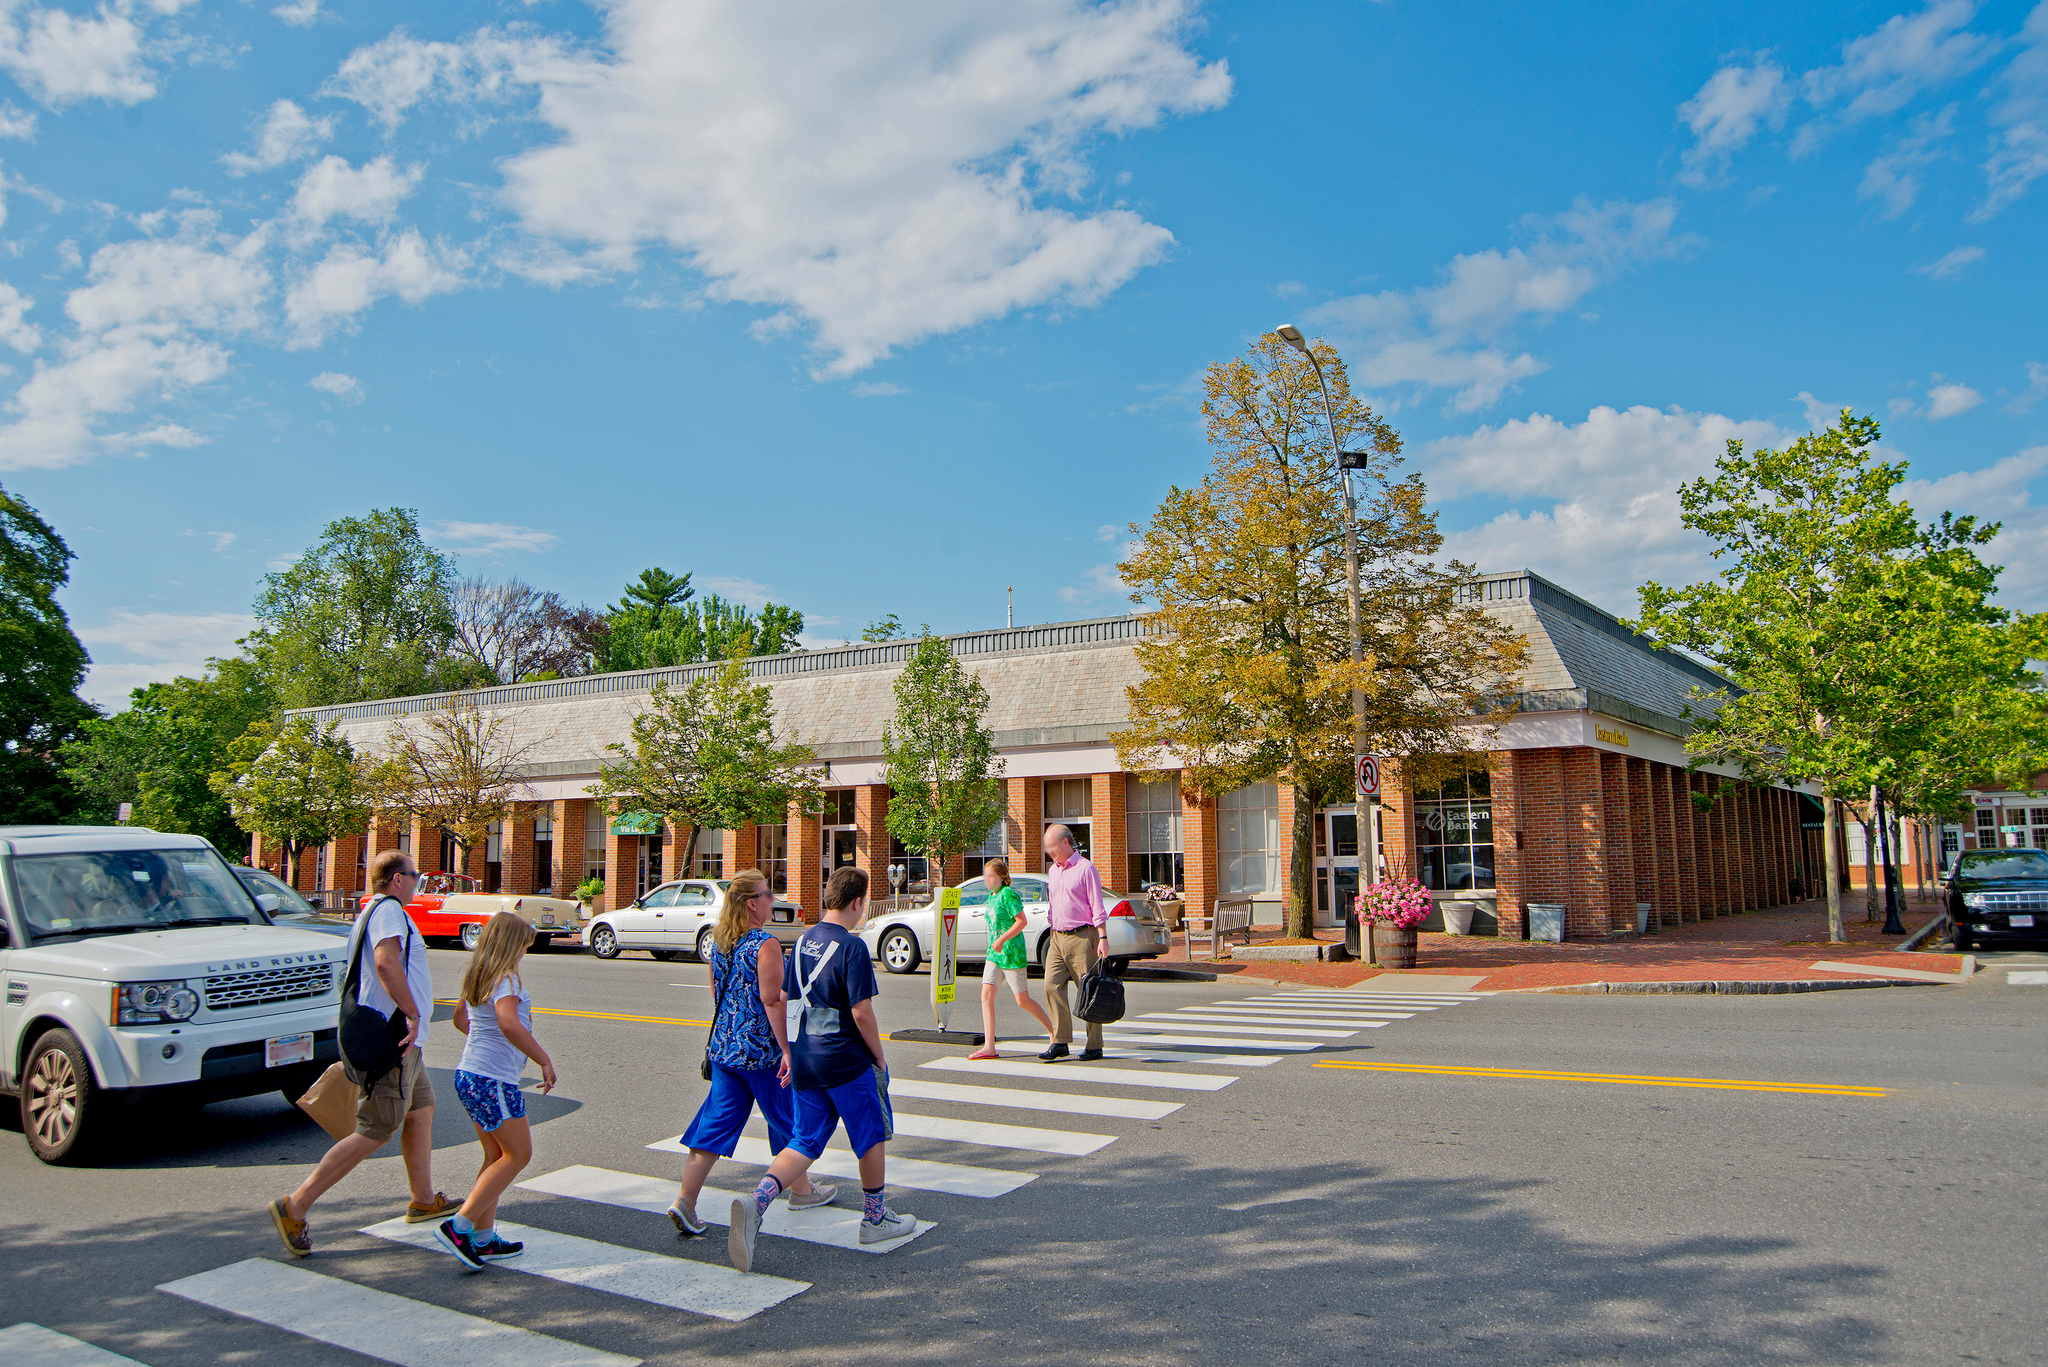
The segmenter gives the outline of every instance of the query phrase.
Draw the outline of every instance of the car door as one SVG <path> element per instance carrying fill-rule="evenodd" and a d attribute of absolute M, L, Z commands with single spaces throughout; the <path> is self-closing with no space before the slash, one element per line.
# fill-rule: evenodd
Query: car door
<path fill-rule="evenodd" d="M 673 902 L 675 891 L 674 885 L 664 885 L 651 890 L 636 902 L 620 909 L 611 917 L 618 943 L 623 947 L 647 949 L 666 949 L 670 947 L 664 938 L 666 912 Z"/>
<path fill-rule="evenodd" d="M 990 940 L 990 931 L 987 919 L 988 904 L 992 895 L 983 880 L 977 879 L 960 887 L 960 913 L 957 926 L 956 957 L 963 960 L 982 960 L 987 956 Z"/>
<path fill-rule="evenodd" d="M 1023 937 L 1029 962 L 1039 963 L 1039 944 L 1049 925 L 1049 883 L 1042 877 L 1025 875 L 1013 878 L 1013 884 L 1022 902 L 1027 927 Z"/>
<path fill-rule="evenodd" d="M 676 890 L 674 909 L 667 913 L 667 941 L 670 948 L 694 951 L 702 930 L 716 923 L 722 898 L 713 884 L 687 881 Z"/>

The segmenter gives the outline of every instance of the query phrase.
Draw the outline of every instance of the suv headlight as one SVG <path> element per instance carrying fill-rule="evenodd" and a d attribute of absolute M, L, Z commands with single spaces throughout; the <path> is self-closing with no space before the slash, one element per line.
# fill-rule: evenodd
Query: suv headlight
<path fill-rule="evenodd" d="M 186 1021 L 194 1015 L 199 1005 L 199 996 L 184 980 L 158 982 L 118 984 L 114 989 L 114 1020 L 117 1025 L 136 1025 Z"/>
<path fill-rule="evenodd" d="M 1980 909 L 1986 906 L 1988 902 L 1988 895 L 1981 892 L 1970 892 L 1962 895 L 1962 903 L 1966 908 L 1975 909 Z"/>

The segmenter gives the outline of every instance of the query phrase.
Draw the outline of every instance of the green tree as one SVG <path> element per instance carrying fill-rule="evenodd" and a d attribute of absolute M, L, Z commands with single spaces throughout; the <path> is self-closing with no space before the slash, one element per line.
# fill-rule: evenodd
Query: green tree
<path fill-rule="evenodd" d="M 320 728 L 310 717 L 291 718 L 279 726 L 259 721 L 231 745 L 227 767 L 213 774 L 211 784 L 226 802 L 237 824 L 281 845 L 288 860 L 287 880 L 296 886 L 302 854 L 348 832 L 361 830 L 370 817 L 361 768 L 351 745 L 334 722 Z"/>
<path fill-rule="evenodd" d="M 928 859 L 934 887 L 940 883 L 947 858 L 978 845 L 1006 814 L 1005 762 L 996 755 L 993 733 L 985 723 L 989 695 L 976 674 L 969 673 L 927 626 L 894 686 L 895 706 L 892 722 L 884 730 L 885 781 L 891 790 L 886 823 L 891 836 Z"/>
<path fill-rule="evenodd" d="M 891 613 L 869 624 L 862 630 L 861 641 L 871 643 L 878 643 L 902 639 L 906 634 L 897 614 Z"/>
<path fill-rule="evenodd" d="M 1837 826 L 1841 802 L 1866 798 L 1873 784 L 1904 789 L 1913 805 L 1958 808 L 1965 784 L 2034 767 L 2045 749 L 2039 681 L 2026 662 L 2043 654 L 2044 618 L 2009 613 L 1993 605 L 1998 572 L 1976 554 L 1999 528 L 1947 515 L 1925 528 L 1894 491 L 1906 476 L 1906 463 L 1875 460 L 1879 424 L 1845 410 L 1835 426 L 1800 437 L 1781 451 L 1748 451 L 1732 440 L 1712 475 L 1679 489 L 1683 525 L 1707 535 L 1723 568 L 1714 579 L 1675 590 L 1651 582 L 1641 589 L 1641 630 L 1662 642 L 1711 658 L 1741 690 L 1700 691 L 1690 709 L 1696 727 L 1686 742 L 1695 764 L 1734 763 L 1754 782 L 1815 782 L 1827 806 L 1823 841 L 1830 941 L 1843 942 Z"/>
<path fill-rule="evenodd" d="M 425 544 L 413 509 L 390 508 L 330 522 L 316 545 L 290 567 L 267 575 L 254 607 L 260 624 L 245 642 L 283 707 L 295 709 L 438 691 L 490 682 L 478 664 L 454 653 L 453 566 L 449 558 Z"/>
<path fill-rule="evenodd" d="M 67 581 L 72 552 L 52 527 L 29 505 L 0 488 L 0 824 L 61 822 L 72 816 L 76 800 L 58 762 L 60 747 L 76 738 L 94 710 L 75 694 L 90 660 L 54 595 Z"/>
<path fill-rule="evenodd" d="M 79 795 L 85 819 L 112 823 L 122 802 L 133 803 L 133 821 L 153 829 L 201 835 L 226 852 L 246 850 L 248 833 L 237 824 L 226 800 L 210 781 L 213 774 L 229 766 L 232 745 L 254 724 L 271 717 L 276 703 L 260 670 L 246 656 L 212 660 L 205 678 L 182 677 L 133 690 L 127 710 L 85 721 L 83 738 L 63 747 L 66 772 Z"/>
<path fill-rule="evenodd" d="M 1460 595 L 1475 573 L 1457 562 L 1436 563 L 1442 542 L 1419 474 L 1396 479 L 1400 436 L 1349 390 L 1345 367 L 1333 348 L 1316 343 L 1339 429 L 1330 431 L 1314 369 L 1306 358 L 1268 334 L 1241 358 L 1208 367 L 1203 412 L 1215 459 L 1199 487 L 1172 488 L 1118 570 L 1161 630 L 1136 646 L 1144 677 L 1130 691 L 1130 725 L 1112 735 L 1124 768 L 1154 772 L 1178 765 L 1190 791 L 1214 797 L 1253 783 L 1278 782 L 1294 788 L 1293 851 L 1285 903 L 1289 935 L 1312 934 L 1313 812 L 1350 793 L 1354 730 L 1351 689 L 1365 694 L 1363 743 L 1370 752 L 1417 758 L 1465 751 L 1474 721 L 1502 717 L 1526 654 L 1524 640 Z M 1364 663 L 1352 665 L 1341 487 L 1334 449 L 1361 445 L 1375 453 L 1357 505 Z"/>
<path fill-rule="evenodd" d="M 736 657 L 676 688 L 659 681 L 652 687 L 648 705 L 631 719 L 631 746 L 615 742 L 606 748 L 621 758 L 605 765 L 589 791 L 615 813 L 634 808 L 659 813 L 672 836 L 683 832 L 685 858 L 703 829 L 738 829 L 757 822 L 771 822 L 793 802 L 810 803 L 818 792 L 815 752 L 799 739 L 776 736 L 771 689 L 752 682 L 743 659 Z"/>
<path fill-rule="evenodd" d="M 605 615 L 600 629 L 593 633 L 590 649 L 593 672 L 615 672 L 723 660 L 735 655 L 777 654 L 794 649 L 804 623 L 800 611 L 768 601 L 757 616 L 744 605 L 711 593 L 698 600 L 686 574 L 679 577 L 657 567 L 643 571 Z"/>
<path fill-rule="evenodd" d="M 389 729 L 384 754 L 369 768 L 368 799 L 377 810 L 409 812 L 425 825 L 444 832 L 459 846 L 465 870 L 472 851 L 487 842 L 489 825 L 512 818 L 517 803 L 528 800 L 527 765 L 543 739 L 520 740 L 510 716 L 481 707 L 473 696 L 455 698 Z"/>

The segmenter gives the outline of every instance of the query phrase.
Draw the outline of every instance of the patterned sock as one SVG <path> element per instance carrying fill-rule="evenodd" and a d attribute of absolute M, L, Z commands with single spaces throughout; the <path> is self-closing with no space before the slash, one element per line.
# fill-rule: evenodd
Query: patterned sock
<path fill-rule="evenodd" d="M 878 1223 L 882 1220 L 885 1208 L 883 1186 L 872 1189 L 863 1188 L 863 1220 L 868 1223 Z"/>
<path fill-rule="evenodd" d="M 780 1182 L 772 1176 L 765 1176 L 753 1192 L 757 1213 L 764 1214 L 782 1190 Z"/>
<path fill-rule="evenodd" d="M 475 1232 L 475 1227 L 470 1220 L 458 1212 L 453 1218 L 453 1227 L 458 1234 L 470 1235 Z"/>

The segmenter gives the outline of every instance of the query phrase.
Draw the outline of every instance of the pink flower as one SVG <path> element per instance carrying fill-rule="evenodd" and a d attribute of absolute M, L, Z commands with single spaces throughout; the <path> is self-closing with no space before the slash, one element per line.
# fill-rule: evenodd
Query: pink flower
<path fill-rule="evenodd" d="M 1405 930 L 1418 926 L 1431 914 L 1432 902 L 1428 891 L 1412 879 L 1374 883 L 1359 894 L 1355 905 L 1361 921 L 1386 923 Z"/>

